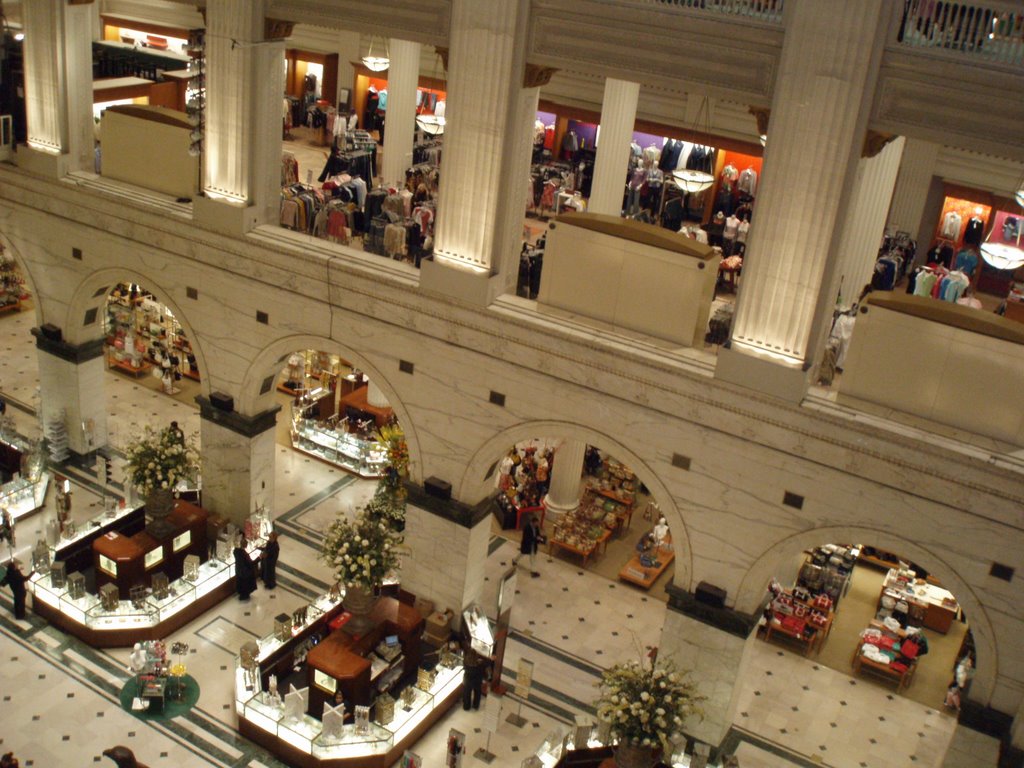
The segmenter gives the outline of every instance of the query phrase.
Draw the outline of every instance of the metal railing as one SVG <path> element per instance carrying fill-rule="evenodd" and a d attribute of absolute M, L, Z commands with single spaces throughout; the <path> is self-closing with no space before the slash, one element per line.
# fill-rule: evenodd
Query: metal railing
<path fill-rule="evenodd" d="M 947 2 L 943 0 L 905 0 L 902 22 L 896 39 L 903 45 L 946 52 L 974 60 L 1020 67 L 1024 65 L 1024 10 L 1019 3 L 1001 2 L 994 0 L 986 2 Z"/>
<path fill-rule="evenodd" d="M 784 0 L 643 0 L 643 4 L 652 5 L 670 6 L 697 11 L 706 11 L 741 18 L 772 23 L 781 23 L 782 19 Z"/>

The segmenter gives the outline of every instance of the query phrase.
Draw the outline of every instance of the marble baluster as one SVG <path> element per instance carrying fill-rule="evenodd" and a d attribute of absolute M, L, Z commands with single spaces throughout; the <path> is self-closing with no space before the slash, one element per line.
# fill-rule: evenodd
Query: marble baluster
<path fill-rule="evenodd" d="M 567 439 L 555 451 L 550 476 L 550 486 L 545 500 L 546 514 L 546 522 L 555 523 L 565 515 L 573 512 L 578 508 L 581 497 L 581 481 L 586 445 L 583 441 Z"/>
<path fill-rule="evenodd" d="M 636 116 L 640 87 L 639 83 L 608 78 L 605 82 L 600 123 L 600 139 L 597 148 L 592 186 L 587 208 L 588 212 L 618 216 L 621 214 L 629 163 L 630 147 Z"/>
<path fill-rule="evenodd" d="M 405 172 L 412 163 L 416 110 L 416 97 L 418 82 L 421 44 L 397 39 L 391 39 L 389 45 L 390 63 L 387 74 L 388 85 L 386 114 L 387 118 L 381 175 L 382 180 L 386 185 L 405 186 Z"/>

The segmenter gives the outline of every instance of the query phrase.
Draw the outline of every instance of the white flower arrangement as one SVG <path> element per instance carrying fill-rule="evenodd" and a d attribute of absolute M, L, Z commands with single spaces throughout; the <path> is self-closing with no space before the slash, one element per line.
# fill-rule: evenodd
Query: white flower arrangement
<path fill-rule="evenodd" d="M 142 437 L 128 446 L 126 450 L 127 463 L 126 468 L 129 481 L 142 495 L 147 496 L 157 489 L 173 490 L 180 480 L 194 481 L 198 471 L 199 457 L 194 445 L 194 436 L 183 440 L 169 428 L 158 432 L 147 426 Z"/>
<path fill-rule="evenodd" d="M 604 671 L 598 685 L 601 693 L 596 703 L 597 717 L 611 725 L 611 733 L 617 740 L 643 746 L 668 748 L 670 736 L 680 732 L 686 719 L 692 715 L 704 716 L 700 704 L 706 697 L 699 695 L 695 685 L 688 677 L 688 672 L 678 670 L 671 661 L 645 663 L 641 660 L 616 665 Z"/>
<path fill-rule="evenodd" d="M 399 563 L 399 548 L 403 541 L 403 536 L 386 523 L 367 514 L 364 509 L 352 521 L 343 515 L 336 518 L 327 529 L 319 558 L 333 568 L 337 580 L 349 587 L 358 586 L 371 590 L 382 583 L 385 577 L 397 568 Z"/>

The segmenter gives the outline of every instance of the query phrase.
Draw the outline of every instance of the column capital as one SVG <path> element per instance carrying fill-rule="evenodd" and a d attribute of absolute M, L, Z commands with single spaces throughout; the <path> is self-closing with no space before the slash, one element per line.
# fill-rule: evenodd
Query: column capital
<path fill-rule="evenodd" d="M 548 84 L 553 76 L 558 70 L 557 68 L 539 65 L 526 62 L 524 66 L 523 88 L 528 88 L 541 87 Z"/>
<path fill-rule="evenodd" d="M 441 59 L 443 67 L 446 73 L 448 70 L 448 66 L 449 48 L 441 46 L 435 46 L 435 51 Z"/>
<path fill-rule="evenodd" d="M 74 344 L 61 339 L 61 329 L 48 325 L 41 327 L 33 327 L 30 332 L 35 336 L 37 349 L 72 363 L 79 364 L 102 356 L 105 342 L 104 338 L 99 338 L 87 341 L 80 344 Z"/>
<path fill-rule="evenodd" d="M 897 138 L 897 134 L 887 133 L 880 132 L 869 128 L 866 133 L 861 155 L 862 158 L 872 158 L 876 156 L 891 142 Z"/>
<path fill-rule="evenodd" d="M 208 397 L 200 395 L 195 398 L 200 410 L 201 419 L 215 423 L 246 438 L 253 438 L 275 427 L 277 414 L 281 409 L 280 404 L 253 416 L 247 416 L 231 411 L 226 411 L 214 406 Z"/>
<path fill-rule="evenodd" d="M 295 22 L 267 17 L 264 20 L 264 39 L 269 40 L 283 40 L 291 35 L 295 26 Z"/>
<path fill-rule="evenodd" d="M 758 614 L 748 615 L 727 607 L 716 607 L 699 601 L 694 593 L 670 583 L 665 587 L 669 597 L 668 605 L 670 609 L 709 626 L 742 639 L 746 638 L 757 628 Z"/>
<path fill-rule="evenodd" d="M 761 107 L 749 106 L 748 111 L 755 119 L 758 133 L 761 137 L 767 135 L 770 118 L 771 109 L 766 107 Z"/>
<path fill-rule="evenodd" d="M 492 499 L 487 498 L 475 506 L 470 506 L 454 499 L 443 499 L 427 494 L 423 487 L 406 480 L 403 484 L 407 492 L 407 503 L 436 516 L 466 528 L 472 528 L 492 513 L 493 505 Z"/>

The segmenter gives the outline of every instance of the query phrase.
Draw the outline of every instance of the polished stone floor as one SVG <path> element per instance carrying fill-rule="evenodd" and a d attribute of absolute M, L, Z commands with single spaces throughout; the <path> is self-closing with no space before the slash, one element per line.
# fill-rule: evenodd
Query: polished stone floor
<path fill-rule="evenodd" d="M 15 750 L 25 766 L 77 766 L 103 762 L 100 751 L 119 742 L 132 747 L 141 760 L 151 765 L 281 766 L 280 762 L 235 732 L 231 668 L 241 643 L 271 631 L 273 616 L 303 604 L 326 587 L 331 575 L 316 556 L 320 532 L 336 514 L 349 512 L 371 494 L 374 485 L 279 445 L 272 510 L 283 538 L 278 590 L 258 590 L 248 604 L 229 599 L 167 639 L 189 642 L 188 669 L 202 687 L 198 706 L 186 716 L 162 723 L 140 721 L 117 707 L 117 693 L 127 678 L 125 650 L 95 650 L 52 628 L 31 613 L 25 622 L 12 619 L 9 590 L 0 592 L 0 716 L 0 751 Z M 534 682 L 526 702 L 507 695 L 496 734 L 487 734 L 481 714 L 455 708 L 414 747 L 426 766 L 443 765 L 444 743 L 450 727 L 467 734 L 467 766 L 479 762 L 472 754 L 488 744 L 498 766 L 518 766 L 554 728 L 566 728 L 576 714 L 590 712 L 601 668 L 635 656 L 639 647 L 657 644 L 666 604 L 561 560 L 538 557 L 541 579 L 519 579 L 506 662 L 511 681 L 520 657 L 535 663 Z M 959 729 L 943 763 L 956 723 L 947 713 L 902 698 L 884 686 L 825 668 L 799 655 L 756 640 L 751 646 L 748 670 L 742 682 L 732 738 L 744 768 L 795 765 L 841 768 L 994 765 L 994 741 Z M 34 414 L 39 375 L 29 329 L 35 322 L 31 312 L 0 318 L 0 388 L 21 434 L 39 434 Z M 115 450 L 147 422 L 161 427 L 176 418 L 187 432 L 198 432 L 198 411 L 113 371 L 107 374 L 105 394 Z M 99 511 L 101 486 L 90 469 L 68 469 L 74 482 L 73 515 L 82 520 Z M 493 604 L 496 584 L 518 548 L 496 529 L 489 548 L 483 604 Z M 44 509 L 18 524 L 17 552 L 24 559 L 53 513 L 52 493 Z M 106 492 L 122 493 L 119 461 L 115 461 L 114 483 Z M 527 725 L 517 729 L 505 717 L 520 709 Z"/>

